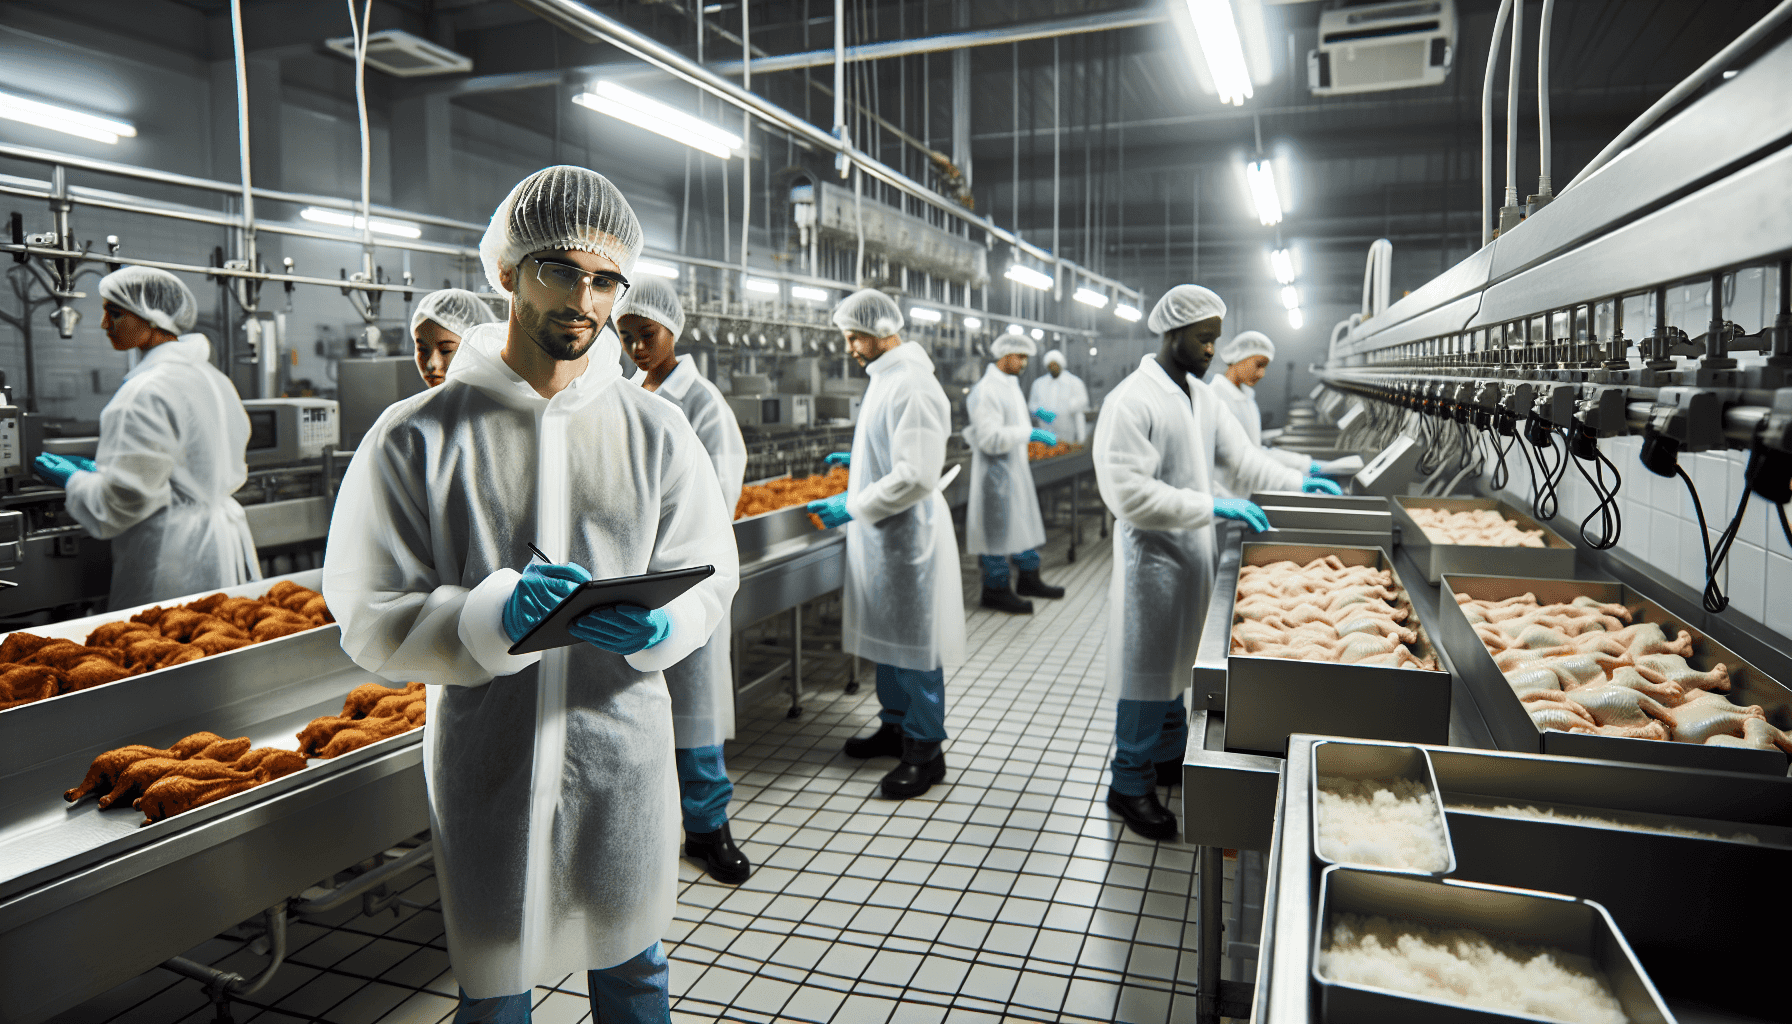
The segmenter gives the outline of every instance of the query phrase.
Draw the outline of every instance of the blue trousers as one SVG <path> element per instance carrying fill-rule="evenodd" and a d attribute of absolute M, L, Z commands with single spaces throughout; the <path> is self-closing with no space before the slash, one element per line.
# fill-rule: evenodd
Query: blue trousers
<path fill-rule="evenodd" d="M 1142 796 L 1154 791 L 1156 784 L 1155 765 L 1159 762 L 1182 758 L 1186 750 L 1188 727 L 1183 699 L 1180 695 L 1172 701 L 1117 700 L 1116 751 L 1111 767 L 1111 785 L 1114 791 L 1125 796 Z"/>
<path fill-rule="evenodd" d="M 733 793 L 733 787 L 725 769 L 722 745 L 675 749 L 675 758 L 680 787 L 684 829 L 689 833 L 712 833 L 727 825 L 727 808 Z"/>
<path fill-rule="evenodd" d="M 900 725 L 906 737 L 917 741 L 936 742 L 945 741 L 943 669 L 921 670 L 905 669 L 878 663 L 876 675 L 878 697 L 881 705 L 880 717 L 883 722 Z"/>
<path fill-rule="evenodd" d="M 1006 589 L 1009 585 L 1010 577 L 1008 564 L 1009 556 L 993 555 L 979 555 L 983 579 L 983 586 L 987 589 Z M 1040 557 L 1034 548 L 1011 555 L 1012 559 L 1016 567 L 1023 572 L 1034 572 L 1040 568 Z"/>
<path fill-rule="evenodd" d="M 668 972 L 667 960 L 660 943 L 656 942 L 636 957 L 612 968 L 588 971 L 588 988 L 593 1024 L 665 1024 L 669 1023 Z M 452 1024 L 526 1024 L 530 1021 L 533 992 L 474 1000 L 461 990 L 459 1007 Z"/>

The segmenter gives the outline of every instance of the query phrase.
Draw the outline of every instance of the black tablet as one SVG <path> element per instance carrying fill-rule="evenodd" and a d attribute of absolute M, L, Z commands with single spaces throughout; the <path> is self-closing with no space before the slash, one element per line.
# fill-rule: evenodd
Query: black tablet
<path fill-rule="evenodd" d="M 713 564 L 655 573 L 584 582 L 523 637 L 509 648 L 508 654 L 520 655 L 583 643 L 569 631 L 573 623 L 586 614 L 617 604 L 632 604 L 652 609 L 660 608 L 715 572 Z"/>

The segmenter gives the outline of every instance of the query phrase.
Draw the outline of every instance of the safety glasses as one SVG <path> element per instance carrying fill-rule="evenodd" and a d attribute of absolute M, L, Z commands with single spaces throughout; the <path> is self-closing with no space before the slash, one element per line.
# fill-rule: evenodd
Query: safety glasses
<path fill-rule="evenodd" d="M 630 283 L 626 277 L 619 273 L 608 271 L 587 272 L 571 264 L 531 257 L 538 267 L 536 277 L 542 286 L 557 294 L 570 295 L 583 285 L 589 288 L 594 296 L 614 302 L 621 299 L 630 287 Z"/>

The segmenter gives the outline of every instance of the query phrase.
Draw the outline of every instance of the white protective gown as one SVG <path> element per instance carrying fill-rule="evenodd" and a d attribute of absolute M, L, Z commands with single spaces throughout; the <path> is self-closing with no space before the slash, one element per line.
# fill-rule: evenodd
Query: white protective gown
<path fill-rule="evenodd" d="M 210 363 L 211 347 L 204 334 L 188 334 L 149 349 L 103 410 L 95 471 L 74 474 L 66 484 L 66 508 L 96 538 L 111 539 L 114 565 L 109 602 L 114 610 L 152 603 L 260 579 L 259 563 L 243 509 L 233 496 L 246 480 L 245 450 L 250 431 L 249 418 L 231 381 Z"/>
<path fill-rule="evenodd" d="M 516 994 L 576 971 L 609 968 L 636 956 L 664 935 L 675 906 L 679 826 L 670 701 L 662 673 L 704 645 L 736 592 L 739 566 L 714 472 L 694 432 L 676 407 L 622 380 L 614 336 L 599 339 L 586 372 L 551 400 L 542 398 L 501 360 L 507 324 L 475 326 L 464 338 L 444 385 L 391 405 L 368 433 L 346 474 L 333 518 L 321 586 L 342 629 L 342 648 L 359 665 L 394 682 L 417 680 L 429 685 L 425 765 L 448 944 L 458 982 L 474 998 Z M 665 606 L 672 628 L 661 644 L 626 657 L 586 644 L 514 657 L 500 618 L 532 542 L 554 558 L 581 564 L 597 579 L 712 564 L 717 572 Z"/>
<path fill-rule="evenodd" d="M 1254 387 L 1237 385 L 1227 376 L 1219 374 L 1210 385 L 1215 398 L 1237 418 L 1252 444 L 1262 448 L 1261 413 L 1256 401 Z M 1265 449 L 1271 458 L 1279 464 L 1301 471 L 1304 475 L 1313 461 L 1308 455 L 1271 447 Z"/>
<path fill-rule="evenodd" d="M 1028 410 L 1044 408 L 1058 414 L 1051 424 L 1039 421 L 1036 425 L 1053 432 L 1064 442 L 1084 443 L 1087 438 L 1085 414 L 1089 407 L 1089 396 L 1083 381 L 1065 368 L 1056 379 L 1047 372 L 1034 380 L 1029 391 Z"/>
<path fill-rule="evenodd" d="M 1215 579 L 1214 488 L 1220 481 L 1245 494 L 1257 490 L 1298 490 L 1303 474 L 1273 462 L 1244 432 L 1201 381 L 1190 378 L 1191 394 L 1185 395 L 1151 354 L 1109 394 L 1095 430 L 1093 457 L 1100 495 L 1116 519 L 1108 635 L 1108 681 L 1111 695 L 1128 700 L 1171 701 L 1190 685 L 1192 668 Z"/>
<path fill-rule="evenodd" d="M 732 633 L 730 609 L 726 608 L 708 643 L 683 661 L 664 670 L 672 705 L 675 746 L 681 750 L 719 745 L 734 737 L 734 697 L 730 649 Z M 655 393 L 680 407 L 709 455 L 720 486 L 723 504 L 731 519 L 741 494 L 747 462 L 746 447 L 736 419 L 721 392 L 698 371 L 691 355 L 683 355 Z M 630 383 L 644 385 L 646 372 L 637 370 Z"/>
<path fill-rule="evenodd" d="M 1027 446 L 1032 428 L 1031 417 L 1016 376 L 1005 373 L 992 363 L 966 399 L 970 422 L 963 434 L 972 451 L 971 478 L 966 516 L 966 546 L 970 554 L 1008 555 L 1032 549 L 1045 542 L 1045 529 L 1027 455 Z"/>
<path fill-rule="evenodd" d="M 853 519 L 847 525 L 847 563 L 843 602 L 843 645 L 846 650 L 877 663 L 920 671 L 961 664 L 964 656 L 963 596 L 956 539 L 949 508 L 940 492 L 942 467 L 951 426 L 950 406 L 926 352 L 917 344 L 905 342 L 868 364 L 869 382 L 855 427 L 847 508 Z"/>

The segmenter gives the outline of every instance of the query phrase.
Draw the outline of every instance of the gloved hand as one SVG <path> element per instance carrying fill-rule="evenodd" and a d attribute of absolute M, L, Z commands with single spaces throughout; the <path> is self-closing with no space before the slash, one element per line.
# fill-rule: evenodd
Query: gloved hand
<path fill-rule="evenodd" d="M 1057 434 L 1041 429 L 1036 428 L 1031 431 L 1029 438 L 1029 442 L 1036 442 L 1044 444 L 1048 446 L 1056 446 L 1058 442 Z"/>
<path fill-rule="evenodd" d="M 92 467 L 92 463 L 83 466 L 73 459 L 52 453 L 40 453 L 33 462 L 33 471 L 40 478 L 53 486 L 65 487 L 68 479 L 75 473 Z"/>
<path fill-rule="evenodd" d="M 842 452 L 833 452 L 824 457 L 824 463 L 830 466 L 850 466 L 851 456 L 850 450 Z"/>
<path fill-rule="evenodd" d="M 662 609 L 650 610 L 638 605 L 620 604 L 597 610 L 578 618 L 568 631 L 579 639 L 605 650 L 624 655 L 630 655 L 651 647 L 666 639 L 670 631 L 670 619 Z"/>
<path fill-rule="evenodd" d="M 1322 468 L 1322 464 L 1317 460 L 1310 460 L 1310 464 L 1306 474 L 1309 477 L 1319 477 L 1323 475 Z"/>
<path fill-rule="evenodd" d="M 1338 496 L 1342 495 L 1341 487 L 1332 480 L 1322 477 L 1309 477 L 1303 481 L 1302 490 L 1307 493 L 1321 493 Z"/>
<path fill-rule="evenodd" d="M 502 627 L 513 642 L 518 641 L 584 582 L 591 580 L 590 574 L 578 564 L 537 564 L 526 567 L 502 612 Z"/>
<path fill-rule="evenodd" d="M 1033 415 L 1041 421 L 1048 424 L 1053 423 L 1057 417 L 1057 413 L 1051 410 L 1040 408 L 1033 411 Z"/>
<path fill-rule="evenodd" d="M 1218 517 L 1244 522 L 1256 532 L 1264 532 L 1271 526 L 1263 509 L 1249 500 L 1234 498 L 1215 498 L 1214 503 L 1214 514 Z"/>
<path fill-rule="evenodd" d="M 807 506 L 807 511 L 817 516 L 821 521 L 824 528 L 832 528 L 848 522 L 853 518 L 846 508 L 847 493 L 843 492 L 828 498 L 810 502 Z"/>

